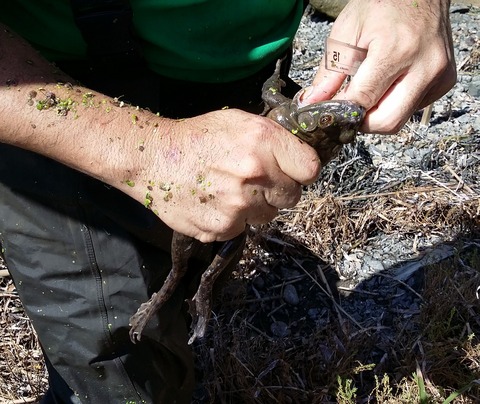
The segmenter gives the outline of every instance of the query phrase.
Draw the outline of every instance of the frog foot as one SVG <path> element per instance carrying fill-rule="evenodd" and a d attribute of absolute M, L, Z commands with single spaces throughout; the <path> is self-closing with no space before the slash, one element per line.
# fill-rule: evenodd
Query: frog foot
<path fill-rule="evenodd" d="M 131 316 L 129 325 L 131 326 L 129 333 L 130 338 L 133 343 L 136 343 L 140 341 L 143 330 L 148 322 L 157 310 L 159 310 L 164 303 L 168 298 L 165 297 L 165 294 L 160 292 L 154 293 L 148 301 L 141 304 L 141 305 L 135 314 Z"/>
<path fill-rule="evenodd" d="M 196 338 L 201 338 L 205 335 L 206 329 L 207 324 L 210 317 L 211 309 L 212 311 L 211 299 L 209 298 L 200 297 L 198 290 L 193 299 L 187 300 L 189 308 L 189 312 L 192 318 L 192 326 L 191 324 L 192 334 L 188 342 L 189 346 L 194 342 Z M 211 296 L 212 291 L 207 289 L 206 293 Z"/>
<path fill-rule="evenodd" d="M 188 268 L 188 260 L 192 252 L 193 245 L 198 241 L 190 237 L 174 232 L 172 243 L 172 267 L 159 292 L 153 293 L 149 300 L 141 305 L 137 311 L 130 319 L 130 327 L 129 335 L 132 342 L 135 343 L 140 341 L 144 329 L 149 320 L 160 310 L 167 300 L 171 297 L 183 278 Z"/>
<path fill-rule="evenodd" d="M 192 317 L 192 327 L 193 333 L 187 344 L 192 344 L 197 337 L 202 338 L 205 334 L 208 321 L 210 319 L 212 308 L 212 303 L 213 287 L 215 282 L 218 277 L 239 253 L 243 248 L 247 233 L 243 232 L 242 234 L 228 241 L 224 242 L 222 246 L 215 256 L 211 263 L 202 275 L 198 289 L 194 296 L 191 300 L 187 300 L 189 307 L 189 312 Z"/>

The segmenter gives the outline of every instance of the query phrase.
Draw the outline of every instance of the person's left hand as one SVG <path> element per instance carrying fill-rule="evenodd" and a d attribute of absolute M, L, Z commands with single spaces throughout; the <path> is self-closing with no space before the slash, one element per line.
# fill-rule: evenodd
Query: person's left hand
<path fill-rule="evenodd" d="M 312 85 L 306 90 L 301 103 L 305 105 L 332 98 L 352 100 L 365 107 L 368 112 L 360 130 L 371 133 L 396 133 L 416 110 L 423 108 L 444 95 L 456 82 L 456 73 L 449 17 L 449 0 L 433 0 L 418 2 L 391 0 L 350 0 L 332 27 L 331 38 L 356 46 L 367 49 L 367 56 L 356 74 L 345 88 L 339 91 L 345 79 L 345 75 L 326 69 L 322 61 Z"/>

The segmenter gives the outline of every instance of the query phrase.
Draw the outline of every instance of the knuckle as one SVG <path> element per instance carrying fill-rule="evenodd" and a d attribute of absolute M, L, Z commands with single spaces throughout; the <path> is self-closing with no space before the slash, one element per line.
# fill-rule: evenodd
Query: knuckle
<path fill-rule="evenodd" d="M 207 241 L 200 241 L 204 242 L 223 241 L 228 240 L 238 235 L 242 231 L 242 227 L 228 218 L 229 217 L 224 217 L 223 220 L 212 220 L 212 230 L 210 234 L 207 234 L 205 238 Z"/>
<path fill-rule="evenodd" d="M 264 176 L 264 169 L 261 161 L 259 157 L 252 152 L 247 153 L 242 159 L 240 164 L 239 164 L 237 173 L 239 177 L 246 181 Z"/>
<path fill-rule="evenodd" d="M 322 164 L 320 160 L 316 154 L 313 158 L 309 159 L 305 162 L 305 172 L 307 173 L 308 179 L 308 183 L 314 182 L 318 177 L 320 174 L 322 168 Z"/>
<path fill-rule="evenodd" d="M 294 185 L 288 186 L 279 187 L 275 187 L 269 190 L 265 193 L 266 200 L 269 205 L 278 208 L 287 208 L 292 207 L 296 205 L 300 199 L 302 194 L 302 186 L 298 183 L 294 183 Z"/>
<path fill-rule="evenodd" d="M 452 63 L 446 62 L 440 62 L 435 71 L 434 75 L 437 80 L 438 85 L 447 91 L 454 86 L 457 80 L 457 71 L 455 67 Z"/>
<path fill-rule="evenodd" d="M 363 87 L 358 89 L 357 98 L 362 106 L 364 106 L 367 110 L 376 105 L 377 101 L 376 88 L 373 84 L 367 83 L 362 86 Z"/>
<path fill-rule="evenodd" d="M 362 130 L 366 133 L 370 133 L 390 135 L 398 133 L 402 128 L 406 121 L 410 115 L 405 115 L 399 114 L 394 116 L 370 117 L 364 123 Z"/>

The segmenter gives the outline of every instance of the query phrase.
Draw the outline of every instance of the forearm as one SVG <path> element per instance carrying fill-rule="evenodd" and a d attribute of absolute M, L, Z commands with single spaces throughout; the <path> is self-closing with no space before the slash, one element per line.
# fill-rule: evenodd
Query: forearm
<path fill-rule="evenodd" d="M 118 101 L 82 87 L 70 84 L 72 80 L 58 72 L 21 39 L 1 29 L 0 36 L 0 123 L 0 141 L 36 152 L 103 181 L 119 189 L 154 211 L 164 222 L 175 230 L 205 242 L 230 239 L 242 232 L 246 223 L 265 223 L 275 216 L 278 208 L 293 206 L 298 201 L 301 191 L 300 184 L 313 183 L 321 167 L 317 154 L 311 147 L 300 142 L 279 125 L 267 118 L 232 109 L 216 111 L 179 121 L 162 118 L 148 111 L 143 111 L 131 106 L 121 106 Z"/>
<path fill-rule="evenodd" d="M 141 174 L 141 164 L 148 154 L 148 150 L 143 157 L 146 140 L 161 131 L 167 131 L 172 122 L 131 106 L 121 105 L 118 101 L 82 87 L 70 84 L 74 81 L 45 60 L 23 40 L 2 27 L 0 35 L 0 120 L 3 124 L 0 128 L 0 141 L 33 151 L 56 160 L 64 164 L 108 183 L 127 192 L 141 201 L 144 196 L 135 195 L 135 190 L 130 186 Z"/>

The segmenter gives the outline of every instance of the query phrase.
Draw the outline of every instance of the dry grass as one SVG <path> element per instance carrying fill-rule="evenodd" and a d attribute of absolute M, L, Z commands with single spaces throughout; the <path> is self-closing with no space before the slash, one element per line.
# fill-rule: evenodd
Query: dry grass
<path fill-rule="evenodd" d="M 277 221 L 254 232 L 235 278 L 224 289 L 223 304 L 218 307 L 207 336 L 196 344 L 195 351 L 203 388 L 196 391 L 196 403 L 334 403 L 374 402 L 389 403 L 447 403 L 452 394 L 458 394 L 455 403 L 475 403 L 480 395 L 480 302 L 478 298 L 480 282 L 480 243 L 476 242 L 480 233 L 480 199 L 476 183 L 465 184 L 450 172 L 450 181 L 439 182 L 433 179 L 421 184 L 404 181 L 386 191 L 342 196 L 329 193 L 319 198 L 326 189 L 310 188 L 296 208 L 282 212 Z M 39 346 L 29 320 L 24 314 L 13 284 L 7 275 L 0 279 L 1 328 L 0 351 L 0 402 L 31 402 L 40 396 L 47 383 Z M 392 271 L 376 274 L 369 279 L 358 279 L 356 287 L 345 290 L 340 280 L 343 276 L 338 265 L 352 250 L 359 250 L 374 239 L 380 240 L 391 233 L 404 238 L 426 237 L 441 234 L 453 244 L 459 253 L 432 266 L 419 267 L 408 280 L 399 280 Z M 295 285 L 301 296 L 298 305 L 286 304 L 283 293 L 287 284 Z M 282 337 L 272 331 L 272 324 L 284 324 L 287 331 Z M 327 180 L 323 187 L 331 188 Z"/>
<path fill-rule="evenodd" d="M 30 321 L 24 312 L 12 281 L 8 276 L 1 276 L 0 281 L 0 324 L 1 328 L 0 349 L 0 403 L 31 402 L 45 391 L 47 384 L 47 378 L 43 362 L 43 356 Z"/>
<path fill-rule="evenodd" d="M 271 301 L 279 301 L 278 285 L 272 284 L 266 297 L 260 296 L 253 283 L 247 289 L 242 279 L 237 279 L 225 292 L 224 300 L 234 303 L 220 307 L 210 335 L 196 347 L 210 401 L 204 399 L 197 402 L 241 403 L 335 403 L 373 402 L 390 403 L 442 403 L 457 394 L 456 403 L 476 403 L 480 393 L 480 303 L 478 296 L 480 285 L 480 244 L 457 243 L 458 254 L 441 262 L 417 271 L 411 286 L 386 274 L 377 275 L 381 282 L 368 282 L 346 297 L 336 295 L 323 275 L 318 258 L 298 246 L 291 247 L 292 237 L 284 237 L 275 229 L 262 233 L 264 251 L 273 240 L 267 259 L 259 260 L 261 249 L 251 244 L 252 257 L 247 255 L 244 267 L 251 277 L 250 267 L 260 268 L 262 275 L 278 269 L 278 260 L 282 260 L 282 265 L 296 267 L 308 275 L 303 281 L 310 284 L 309 289 L 316 289 L 317 297 L 308 296 L 308 304 L 313 300 L 322 298 L 330 313 L 321 321 L 313 322 L 297 307 L 286 310 L 284 304 L 272 305 Z M 311 225 L 310 238 L 305 242 L 331 258 L 342 243 L 362 243 L 376 230 L 400 232 L 436 231 L 444 226 L 460 228 L 464 235 L 479 236 L 479 208 L 477 196 L 467 203 L 453 204 L 435 194 L 428 199 L 425 193 L 417 198 L 421 203 L 409 206 L 409 198 L 419 190 L 394 195 L 381 195 L 382 207 L 379 200 L 361 211 L 355 207 L 351 211 L 343 200 L 329 196 L 321 200 L 307 200 L 300 206 L 301 216 L 291 212 L 297 219 L 289 224 L 304 229 Z M 274 337 L 269 326 L 271 318 L 284 310 L 292 333 L 287 338 Z M 382 313 L 359 313 L 368 301 L 373 302 Z M 394 299 L 401 295 L 409 302 L 406 307 L 396 306 Z M 329 225 L 318 226 L 314 221 L 325 219 Z M 411 207 L 409 215 L 399 207 Z M 282 254 L 274 256 L 279 244 Z M 256 263 L 248 265 L 249 258 Z"/>
<path fill-rule="evenodd" d="M 458 189 L 458 184 L 444 184 L 440 186 L 405 187 L 397 191 L 364 195 L 337 197 L 329 195 L 318 197 L 307 195 L 295 209 L 284 213 L 282 218 L 286 231 L 295 234 L 306 246 L 328 262 L 335 262 L 341 259 L 346 246 L 351 250 L 366 243 L 369 238 L 378 234 L 417 234 L 417 236 L 429 234 L 442 234 L 448 229 L 457 233 L 467 233 L 478 227 L 480 212 L 480 198 L 471 188 L 467 191 Z"/>

